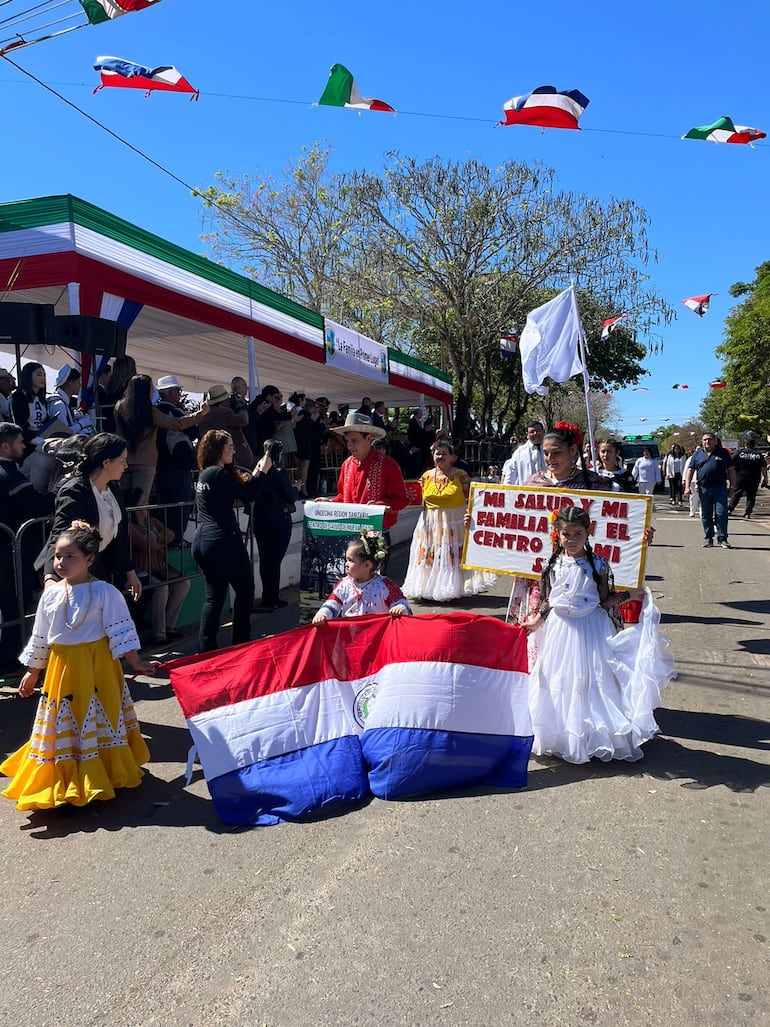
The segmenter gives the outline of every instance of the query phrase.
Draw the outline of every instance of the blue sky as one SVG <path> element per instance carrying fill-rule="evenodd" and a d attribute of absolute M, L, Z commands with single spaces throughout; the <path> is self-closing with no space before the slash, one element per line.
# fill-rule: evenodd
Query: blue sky
<path fill-rule="evenodd" d="M 651 215 L 649 237 L 660 258 L 649 270 L 654 284 L 677 309 L 677 319 L 662 331 L 664 353 L 646 360 L 648 392 L 616 392 L 622 431 L 629 433 L 694 416 L 720 366 L 713 353 L 732 303 L 727 290 L 737 280 L 752 280 L 755 267 L 769 257 L 768 141 L 751 148 L 678 140 L 690 128 L 729 115 L 738 123 L 770 131 L 770 110 L 762 52 L 770 27 L 770 8 L 756 0 L 650 3 L 623 7 L 603 0 L 581 6 L 555 0 L 546 6 L 487 2 L 468 11 L 467 5 L 392 2 L 384 6 L 257 5 L 251 0 L 234 0 L 221 6 L 201 0 L 164 0 L 155 8 L 13 52 L 10 57 L 193 186 L 208 186 L 217 170 L 274 173 L 316 139 L 329 141 L 336 170 L 379 167 L 390 148 L 418 157 L 477 158 L 492 166 L 506 159 L 539 160 L 555 168 L 560 188 L 633 199 Z M 185 190 L 2 61 L 0 83 L 5 121 L 0 200 L 71 192 L 195 252 L 204 252 L 198 203 Z M 579 89 L 591 99 L 579 133 L 495 127 L 504 101 L 542 84 Z M 203 94 L 197 104 L 180 95 L 111 90 L 91 93 L 99 74 L 91 70 L 96 55 L 115 55 L 149 65 L 174 64 Z M 384 99 L 402 112 L 397 116 L 314 107 L 335 61 L 349 66 L 363 92 Z M 702 320 L 680 304 L 684 297 L 716 291 L 709 313 Z M 9 0 L 0 17 L 32 5 L 32 0 Z"/>

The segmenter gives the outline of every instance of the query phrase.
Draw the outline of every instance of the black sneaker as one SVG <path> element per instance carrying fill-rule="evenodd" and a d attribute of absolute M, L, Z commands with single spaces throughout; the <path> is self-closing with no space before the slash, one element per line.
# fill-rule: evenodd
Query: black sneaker
<path fill-rule="evenodd" d="M 718 543 L 721 548 L 726 549 L 732 549 L 733 547 L 732 546 L 726 538 Z"/>
<path fill-rule="evenodd" d="M 703 541 L 702 547 L 705 548 L 712 547 L 713 545 L 713 540 L 711 539 L 707 539 Z"/>

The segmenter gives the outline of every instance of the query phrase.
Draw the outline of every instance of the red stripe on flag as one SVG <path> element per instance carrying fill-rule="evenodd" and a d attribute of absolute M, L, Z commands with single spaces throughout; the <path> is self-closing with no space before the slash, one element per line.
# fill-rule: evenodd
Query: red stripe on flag
<path fill-rule="evenodd" d="M 395 619 L 385 614 L 335 620 L 319 627 L 306 626 L 272 637 L 208 654 L 185 658 L 166 664 L 179 703 L 186 718 L 228 705 L 331 679 L 358 680 L 377 673 L 384 666 L 398 663 L 425 662 L 454 663 L 510 672 L 527 673 L 526 635 L 522 628 L 488 617 L 458 612 Z"/>

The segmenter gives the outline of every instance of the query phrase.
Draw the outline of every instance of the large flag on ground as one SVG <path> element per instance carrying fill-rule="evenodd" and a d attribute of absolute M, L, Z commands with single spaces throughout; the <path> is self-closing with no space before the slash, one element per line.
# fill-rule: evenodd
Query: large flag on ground
<path fill-rule="evenodd" d="M 500 123 L 506 126 L 516 124 L 538 126 L 546 128 L 579 129 L 579 120 L 590 101 L 584 94 L 577 90 L 561 92 L 552 86 L 541 86 L 522 96 L 515 97 L 503 104 L 505 120 Z"/>
<path fill-rule="evenodd" d="M 704 295 L 683 299 L 682 303 L 698 315 L 702 318 L 709 309 L 710 299 L 716 293 L 710 293 Z"/>
<path fill-rule="evenodd" d="M 125 14 L 146 9 L 161 1 L 159 0 L 80 0 L 81 5 L 85 12 L 90 24 L 98 24 L 121 16 Z"/>
<path fill-rule="evenodd" d="M 174 66 L 160 66 L 152 69 L 117 57 L 101 56 L 96 58 L 94 69 L 100 71 L 101 84 L 94 92 L 105 87 L 133 88 L 144 89 L 147 94 L 153 91 L 173 91 L 193 94 L 197 100 L 199 93 Z"/>
<path fill-rule="evenodd" d="M 755 141 L 766 137 L 766 133 L 758 129 L 745 126 L 735 125 L 730 117 L 722 117 L 711 125 L 707 126 L 696 127 L 688 131 L 682 138 L 699 140 L 712 141 L 719 143 L 750 144 Z"/>
<path fill-rule="evenodd" d="M 168 666 L 175 693 L 185 715 L 219 817 L 228 824 L 274 824 L 337 804 L 355 802 L 370 793 L 389 799 L 478 782 L 511 788 L 525 786 L 532 735 L 527 698 L 528 685 L 526 637 L 522 629 L 490 617 L 456 613 L 394 619 L 386 615 L 338 619 L 320 627 L 308 626 L 245 645 L 176 661 Z"/>
<path fill-rule="evenodd" d="M 378 99 L 362 96 L 351 72 L 341 64 L 334 64 L 331 69 L 329 80 L 319 101 L 319 105 L 325 105 L 396 113 L 395 108 Z"/>
<path fill-rule="evenodd" d="M 584 368 L 579 355 L 578 342 L 583 333 L 573 285 L 550 301 L 530 312 L 520 338 L 519 348 L 521 356 L 523 381 L 526 392 L 548 395 L 548 389 L 541 384 L 546 376 L 557 382 L 564 382 L 574 375 L 583 372 Z"/>

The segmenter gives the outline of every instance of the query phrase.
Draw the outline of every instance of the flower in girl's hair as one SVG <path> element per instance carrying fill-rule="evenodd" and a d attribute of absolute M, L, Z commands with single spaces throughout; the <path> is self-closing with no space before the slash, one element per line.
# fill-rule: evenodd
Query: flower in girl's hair
<path fill-rule="evenodd" d="M 559 540 L 559 534 L 557 529 L 553 528 L 550 533 L 550 540 L 553 546 L 556 546 Z"/>
<path fill-rule="evenodd" d="M 548 520 L 553 524 L 556 520 L 560 511 L 554 509 L 549 512 L 548 516 Z"/>
<path fill-rule="evenodd" d="M 70 529 L 80 529 L 89 532 L 93 530 L 92 526 L 87 522 L 83 520 L 73 520 L 70 525 Z"/>
<path fill-rule="evenodd" d="M 373 555 L 373 559 L 377 562 L 383 561 L 387 555 L 387 546 L 382 535 L 376 530 L 371 529 L 363 532 L 361 537 L 366 542 L 368 550 Z"/>
<path fill-rule="evenodd" d="M 578 446 L 582 446 L 583 442 L 583 436 L 578 426 L 565 421 L 559 421 L 554 425 L 554 429 L 564 432 L 571 432 L 574 436 L 575 442 Z"/>

